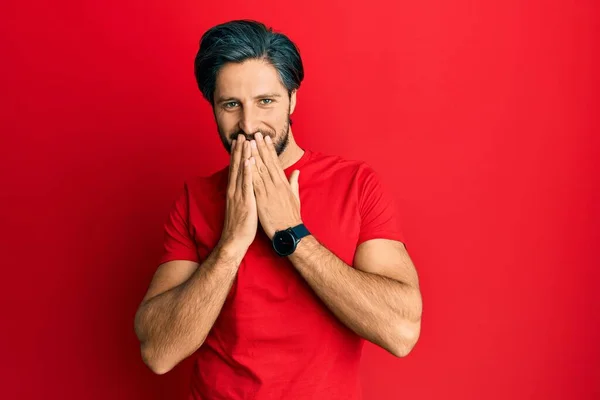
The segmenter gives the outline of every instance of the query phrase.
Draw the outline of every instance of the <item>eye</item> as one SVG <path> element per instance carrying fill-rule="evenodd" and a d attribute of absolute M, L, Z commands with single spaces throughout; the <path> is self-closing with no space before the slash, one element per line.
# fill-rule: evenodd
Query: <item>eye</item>
<path fill-rule="evenodd" d="M 232 102 L 228 102 L 223 105 L 225 107 L 223 108 L 230 109 L 236 107 L 238 104 L 238 102 L 234 101 L 230 101 Z"/>
<path fill-rule="evenodd" d="M 265 105 L 272 104 L 274 100 L 266 98 L 268 99 L 262 99 L 260 100 L 261 104 Z"/>

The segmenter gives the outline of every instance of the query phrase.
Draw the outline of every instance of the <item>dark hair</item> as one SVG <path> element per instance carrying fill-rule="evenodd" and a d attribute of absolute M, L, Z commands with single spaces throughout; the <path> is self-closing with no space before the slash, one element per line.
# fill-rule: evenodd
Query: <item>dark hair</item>
<path fill-rule="evenodd" d="M 268 28 L 262 23 L 250 20 L 236 20 L 214 26 L 204 33 L 200 41 L 200 47 L 195 59 L 194 66 L 195 75 L 198 86 L 204 97 L 213 105 L 213 100 L 217 75 L 221 67 L 228 62 L 241 63 L 249 59 L 264 59 L 277 69 L 282 83 L 288 91 L 288 96 L 294 90 L 299 88 L 304 76 L 303 64 L 297 47 L 288 37 L 280 33 L 273 32 L 272 28 Z"/>

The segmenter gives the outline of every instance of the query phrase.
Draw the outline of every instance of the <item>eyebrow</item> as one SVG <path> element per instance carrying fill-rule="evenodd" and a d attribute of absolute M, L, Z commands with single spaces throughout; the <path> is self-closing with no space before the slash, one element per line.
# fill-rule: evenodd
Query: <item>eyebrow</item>
<path fill-rule="evenodd" d="M 281 94 L 275 93 L 266 93 L 254 97 L 255 101 L 256 99 L 269 98 L 281 98 L 282 96 Z M 217 103 L 220 103 L 232 101 L 239 101 L 237 98 L 233 97 L 220 97 L 217 99 Z"/>

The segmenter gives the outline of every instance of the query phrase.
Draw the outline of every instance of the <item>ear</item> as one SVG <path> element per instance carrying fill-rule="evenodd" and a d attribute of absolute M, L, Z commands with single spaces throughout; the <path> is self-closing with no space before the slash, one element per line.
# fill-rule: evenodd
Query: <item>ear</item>
<path fill-rule="evenodd" d="M 296 99 L 297 89 L 295 89 L 291 92 L 290 97 L 290 115 L 293 114 L 294 111 L 296 106 Z"/>

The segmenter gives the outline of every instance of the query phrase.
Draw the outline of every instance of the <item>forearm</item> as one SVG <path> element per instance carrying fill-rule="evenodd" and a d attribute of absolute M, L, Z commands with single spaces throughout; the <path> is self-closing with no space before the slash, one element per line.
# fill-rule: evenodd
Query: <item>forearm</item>
<path fill-rule="evenodd" d="M 145 362 L 157 373 L 167 372 L 201 346 L 218 316 L 233 282 L 243 255 L 238 251 L 218 246 L 184 283 L 149 300 L 141 306 L 136 317 L 136 323 L 141 342 L 142 356 Z"/>
<path fill-rule="evenodd" d="M 379 275 L 361 271 L 349 266 L 323 246 L 311 235 L 301 241 L 296 251 L 288 258 L 316 293 L 339 320 L 360 336 L 384 348 L 393 354 L 399 356 L 407 354 L 414 345 L 418 334 L 421 311 L 421 299 L 419 290 L 405 283 Z"/>

